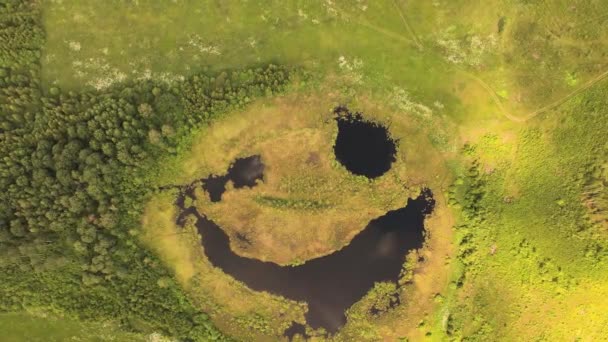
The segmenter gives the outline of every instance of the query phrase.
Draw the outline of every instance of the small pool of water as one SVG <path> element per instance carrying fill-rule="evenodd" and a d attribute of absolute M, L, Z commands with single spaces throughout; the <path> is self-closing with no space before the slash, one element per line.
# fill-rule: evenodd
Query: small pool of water
<path fill-rule="evenodd" d="M 259 155 L 255 155 L 249 157 L 236 159 L 234 163 L 230 167 L 225 175 L 215 176 L 211 176 L 202 180 L 203 187 L 209 194 L 212 202 L 219 202 L 223 193 L 225 192 L 227 182 L 232 181 L 235 188 L 252 187 L 256 185 L 258 180 L 263 180 L 264 165 Z"/>
<path fill-rule="evenodd" d="M 379 124 L 364 120 L 360 113 L 350 113 L 346 107 L 339 107 L 335 110 L 338 129 L 338 133 L 334 147 L 334 152 L 337 160 L 348 170 L 354 174 L 374 178 L 380 177 L 390 169 L 393 162 L 395 162 L 396 146 L 395 141 L 391 138 L 387 128 Z"/>

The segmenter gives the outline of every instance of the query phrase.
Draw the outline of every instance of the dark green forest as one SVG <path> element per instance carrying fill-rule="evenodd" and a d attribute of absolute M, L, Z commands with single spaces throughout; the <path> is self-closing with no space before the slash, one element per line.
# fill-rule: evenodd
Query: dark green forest
<path fill-rule="evenodd" d="M 129 227 L 137 226 L 146 197 L 158 190 L 152 169 L 163 168 L 158 162 L 162 156 L 174 154 L 190 131 L 231 110 L 240 108 L 255 98 L 281 92 L 289 79 L 289 70 L 270 65 L 248 70 L 196 75 L 172 87 L 150 81 L 137 82 L 97 92 L 64 92 L 58 88 L 42 89 L 40 77 L 40 61 L 45 35 L 36 3 L 16 1 L 0 1 L 0 189 L 0 312 L 18 311 L 31 307 L 44 308 L 50 312 L 87 319 L 120 321 L 126 329 L 142 332 L 160 331 L 168 335 L 194 341 L 227 340 L 210 322 L 205 314 L 196 309 L 155 256 L 140 246 Z"/>

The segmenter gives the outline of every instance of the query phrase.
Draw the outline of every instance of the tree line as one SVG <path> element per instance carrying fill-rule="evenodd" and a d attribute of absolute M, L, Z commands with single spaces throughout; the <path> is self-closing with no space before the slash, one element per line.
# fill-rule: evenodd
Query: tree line
<path fill-rule="evenodd" d="M 0 270 L 2 274 L 0 285 L 0 311 L 13 311 L 33 306 L 93 319 L 117 319 L 132 329 L 143 331 L 160 331 L 173 336 L 195 340 L 225 339 L 209 321 L 207 316 L 195 308 L 156 257 L 139 245 L 133 229 L 138 226 L 145 199 L 157 187 L 146 176 L 146 171 L 155 168 L 161 156 L 174 153 L 183 137 L 227 112 L 241 108 L 254 99 L 284 91 L 290 79 L 290 70 L 273 65 L 243 70 L 195 75 L 182 82 L 169 85 L 153 81 L 141 81 L 117 85 L 101 91 L 66 92 L 57 87 L 45 89 L 41 86 L 39 61 L 44 38 L 38 1 L 0 1 L 0 190 Z"/>

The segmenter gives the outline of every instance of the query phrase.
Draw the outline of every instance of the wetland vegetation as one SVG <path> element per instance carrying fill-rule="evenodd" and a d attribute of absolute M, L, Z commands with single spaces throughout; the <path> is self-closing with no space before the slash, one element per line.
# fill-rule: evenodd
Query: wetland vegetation
<path fill-rule="evenodd" d="M 194 225 L 201 236 L 205 256 L 211 264 L 256 291 L 265 291 L 294 300 L 307 302 L 306 324 L 315 329 L 322 328 L 330 333 L 336 333 L 346 320 L 345 311 L 364 296 L 378 282 L 392 282 L 397 284 L 402 270 L 402 266 L 408 253 L 422 247 L 424 238 L 424 217 L 432 212 L 434 204 L 431 191 L 424 188 L 417 198 L 408 200 L 404 207 L 394 210 L 374 219 L 343 248 L 325 256 L 309 260 L 301 265 L 281 265 L 240 256 L 231 250 L 228 236 L 221 228 L 193 206 L 186 206 L 185 196 L 195 200 L 192 189 L 198 182 L 183 187 L 175 202 L 179 209 L 175 223 L 183 229 L 193 215 L 195 219 Z M 262 177 L 260 172 L 263 168 L 259 155 L 238 159 L 231 165 L 223 181 L 234 180 L 235 187 L 252 186 L 256 180 Z M 201 181 L 212 202 L 218 202 L 220 197 L 207 187 L 208 181 L 218 177 L 210 177 Z M 247 244 L 252 243 L 245 237 L 237 233 L 236 238 Z M 284 335 L 291 337 L 289 328 Z"/>
<path fill-rule="evenodd" d="M 304 341 L 476 341 L 501 340 L 602 341 L 608 336 L 608 137 L 608 2 L 587 0 L 487 1 L 362 0 L 284 1 L 114 1 L 0 0 L 0 329 L 5 339 L 16 341 L 84 339 L 127 341 Z"/>

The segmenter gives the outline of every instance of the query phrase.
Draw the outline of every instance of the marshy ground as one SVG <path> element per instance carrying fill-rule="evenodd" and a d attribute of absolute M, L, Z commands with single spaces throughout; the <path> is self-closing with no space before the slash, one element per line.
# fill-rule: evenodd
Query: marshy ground
<path fill-rule="evenodd" d="M 408 285 L 417 262 L 404 269 L 403 265 L 409 253 L 414 261 L 426 253 L 418 250 L 423 247 L 423 218 L 427 213 L 417 203 L 426 203 L 422 197 L 406 207 L 409 199 L 418 197 L 423 185 L 440 189 L 446 184 L 447 171 L 442 171 L 441 156 L 415 124 L 385 108 L 362 104 L 360 116 L 345 117 L 345 107 L 336 108 L 331 101 L 315 102 L 313 97 L 297 95 L 264 102 L 244 112 L 211 125 L 195 144 L 187 157 L 182 159 L 184 179 L 196 179 L 178 202 L 192 217 L 180 215 L 170 198 L 163 195 L 165 203 L 156 202 L 172 212 L 160 222 L 148 216 L 146 221 L 153 226 L 164 225 L 167 233 L 151 240 L 152 245 L 166 253 L 168 248 L 175 251 L 166 256 L 178 263 L 183 280 L 206 292 L 220 294 L 204 283 L 222 281 L 200 267 L 215 266 L 229 278 L 233 277 L 243 283 L 231 285 L 248 290 L 267 291 L 277 304 L 267 301 L 261 305 L 271 312 L 278 303 L 289 313 L 276 316 L 268 322 L 280 336 L 295 322 L 319 329 L 306 334 L 324 336 L 324 330 L 336 334 L 343 325 L 357 322 L 346 317 L 358 301 L 367 297 L 367 304 L 357 310 L 377 315 L 388 310 L 397 310 L 390 302 L 401 301 L 400 311 L 419 300 L 408 297 L 419 292 Z M 355 174 L 339 161 L 335 147 L 340 139 L 340 124 L 346 119 L 356 127 L 355 132 L 367 133 L 365 124 L 381 138 L 374 142 L 385 155 L 371 154 L 367 161 L 372 169 L 377 161 L 385 173 L 374 178 Z M 423 264 L 441 266 L 442 253 L 448 253 L 450 247 L 436 237 L 450 233 L 437 225 L 441 221 L 450 220 L 440 192 L 436 209 L 424 225 L 435 231 L 424 245 L 435 250 L 437 257 L 428 257 Z M 436 165 L 444 177 L 435 177 L 425 182 L 424 165 Z M 202 237 L 203 251 L 193 243 L 178 242 L 184 234 L 196 237 L 198 231 Z M 229 301 L 242 308 L 241 299 L 253 305 L 258 301 L 236 296 Z M 220 180 L 219 193 L 205 185 Z M 234 180 L 244 175 L 253 175 L 249 183 Z M 441 278 L 429 271 L 427 280 L 433 282 Z M 186 228 L 168 222 L 172 217 Z M 364 133 L 359 138 L 364 141 L 371 138 Z M 223 292 L 236 293 L 222 286 Z M 306 305 L 308 312 L 302 311 L 301 305 Z M 381 256 L 383 249 L 386 253 L 386 261 Z M 370 267 L 370 271 L 362 271 L 362 267 Z"/>

